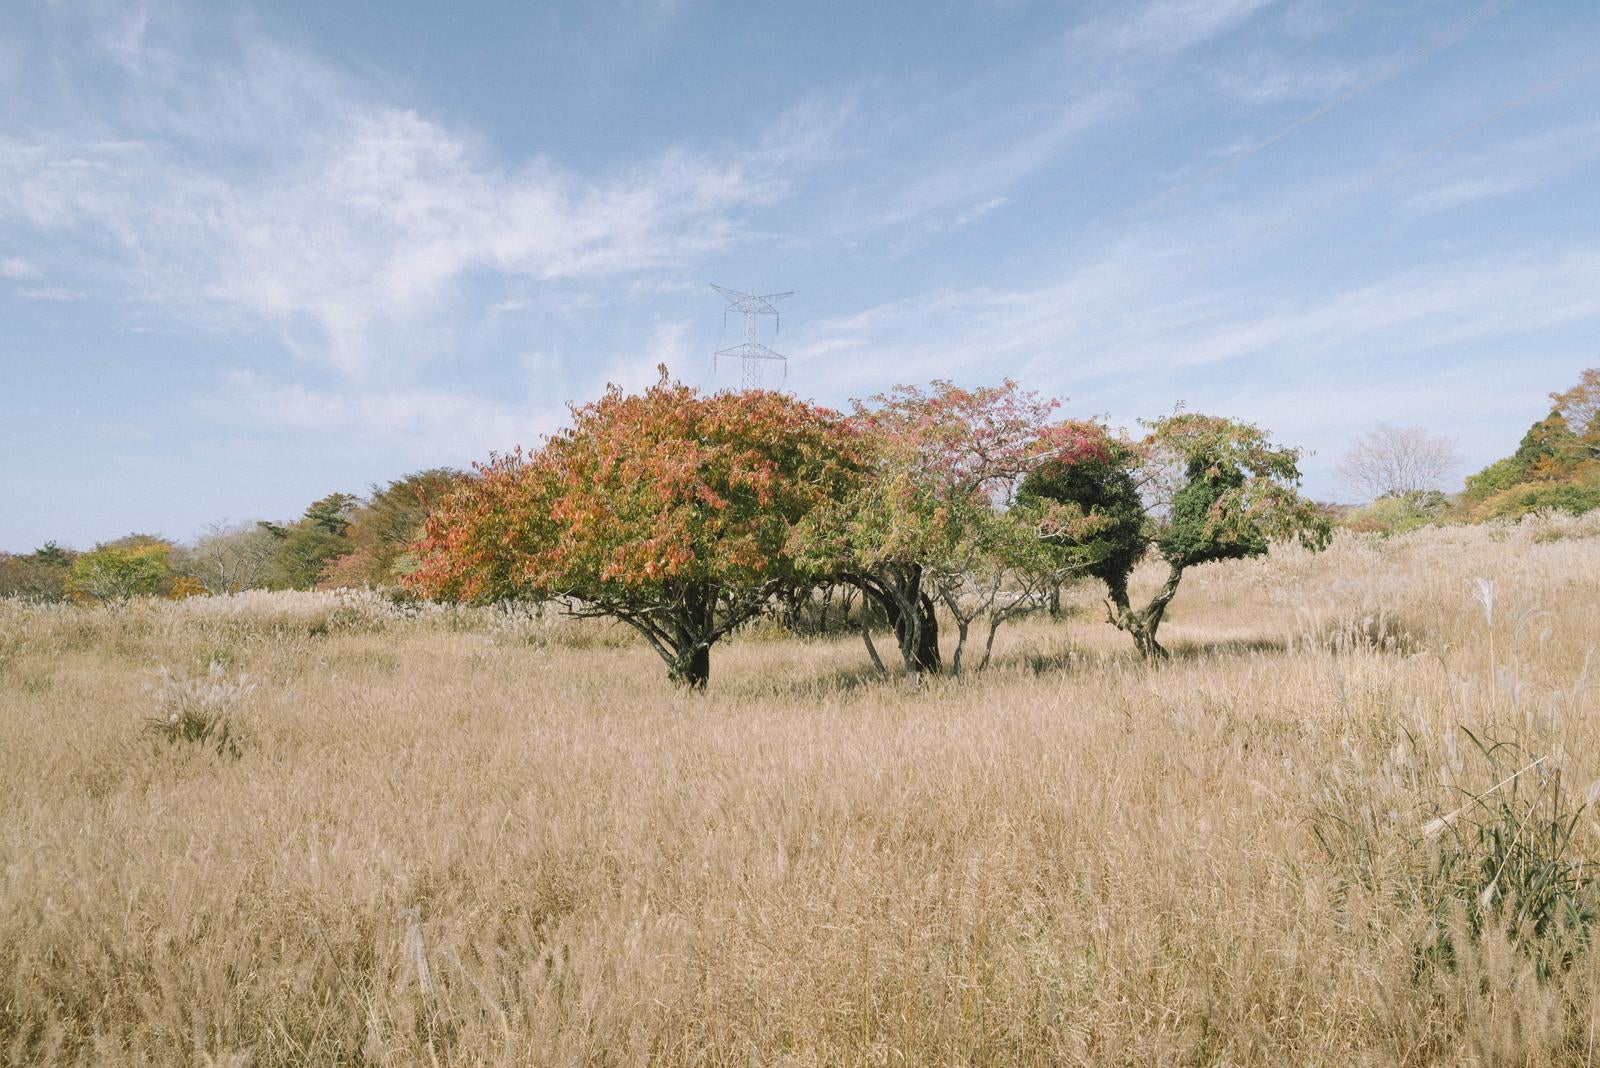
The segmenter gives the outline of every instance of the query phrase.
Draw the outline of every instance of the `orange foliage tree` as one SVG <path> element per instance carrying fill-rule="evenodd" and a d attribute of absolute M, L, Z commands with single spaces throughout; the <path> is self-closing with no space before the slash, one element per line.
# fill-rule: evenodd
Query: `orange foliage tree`
<path fill-rule="evenodd" d="M 614 618 L 634 628 L 663 659 L 673 682 L 700 689 L 709 679 L 711 646 L 733 628 L 762 612 L 774 594 L 812 579 L 790 548 L 792 529 L 807 513 L 844 490 L 852 475 L 847 434 L 834 413 L 768 390 L 705 394 L 668 380 L 664 367 L 659 383 L 634 396 L 612 386 L 599 401 L 573 409 L 573 424 L 534 453 L 497 456 L 460 482 L 430 515 L 415 550 L 418 567 L 405 580 L 408 587 L 430 596 L 480 602 L 522 597 L 563 600 L 576 614 Z"/>

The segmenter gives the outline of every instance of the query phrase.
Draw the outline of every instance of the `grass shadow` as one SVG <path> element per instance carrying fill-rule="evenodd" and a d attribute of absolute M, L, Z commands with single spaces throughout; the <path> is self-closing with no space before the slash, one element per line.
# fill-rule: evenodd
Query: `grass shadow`
<path fill-rule="evenodd" d="M 1189 662 L 1219 659 L 1230 659 L 1261 654 L 1286 653 L 1291 649 L 1287 638 L 1273 637 L 1227 639 L 1218 641 L 1181 641 L 1168 646 L 1169 659 L 1174 662 L 1183 661 Z"/>
<path fill-rule="evenodd" d="M 738 699 L 767 698 L 791 699 L 796 698 L 820 699 L 832 696 L 844 696 L 875 687 L 891 687 L 904 681 L 904 673 L 895 671 L 893 666 L 887 676 L 863 658 L 863 662 L 857 665 L 831 667 L 812 674 L 784 674 L 772 676 L 748 676 L 727 680 L 721 687 L 714 676 L 712 686 L 724 695 Z"/>

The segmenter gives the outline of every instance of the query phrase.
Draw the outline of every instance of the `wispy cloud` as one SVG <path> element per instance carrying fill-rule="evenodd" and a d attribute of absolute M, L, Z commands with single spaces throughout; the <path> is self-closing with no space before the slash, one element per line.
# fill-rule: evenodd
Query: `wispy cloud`
<path fill-rule="evenodd" d="M 1588 122 L 1561 126 L 1536 136 L 1515 138 L 1495 145 L 1492 151 L 1477 151 L 1428 171 L 1410 183 L 1415 191 L 1404 199 L 1406 206 L 1422 212 L 1444 211 L 1485 200 L 1512 195 L 1535 189 L 1558 177 L 1578 170 L 1600 158 L 1600 123 Z"/>
<path fill-rule="evenodd" d="M 1102 47 L 1119 50 L 1170 53 L 1189 48 L 1237 26 L 1270 4 L 1274 0 L 1154 0 L 1137 6 L 1130 12 L 1086 27 L 1081 36 Z"/>
<path fill-rule="evenodd" d="M 1117 90 L 1090 90 L 1058 103 L 1039 103 L 1015 109 L 997 121 L 991 112 L 982 119 L 947 130 L 930 141 L 936 152 L 927 153 L 928 144 L 921 146 L 927 161 L 907 169 L 916 176 L 910 182 L 895 174 L 892 193 L 881 198 L 890 205 L 874 217 L 858 220 L 863 230 L 897 225 L 963 204 L 963 213 L 973 210 L 973 205 L 989 205 L 967 222 L 1005 202 L 1005 192 L 1055 159 L 1082 134 L 1124 112 L 1131 102 L 1127 95 Z"/>
<path fill-rule="evenodd" d="M 1358 84 L 1366 72 L 1353 64 L 1301 60 L 1292 62 L 1280 57 L 1258 55 L 1236 61 L 1228 67 L 1217 70 L 1210 78 L 1216 92 L 1227 99 L 1251 105 L 1264 105 L 1297 100 L 1332 98 Z"/>
<path fill-rule="evenodd" d="M 1492 257 L 1406 268 L 1365 284 L 1288 301 L 1270 288 L 1171 290 L 1166 262 L 1184 262 L 1187 250 L 1132 244 L 1050 286 L 1023 290 L 949 290 L 883 305 L 825 324 L 800 350 L 837 393 L 857 390 L 873 379 L 984 375 L 996 364 L 1019 369 L 1032 384 L 1071 393 L 1090 383 L 1099 396 L 1109 389 L 1147 391 L 1217 365 L 1250 363 L 1280 379 L 1303 377 L 1340 352 L 1395 353 L 1416 361 L 1455 348 L 1600 317 L 1600 252 L 1584 247 L 1530 247 Z M 824 360 L 828 353 L 860 348 L 874 353 L 871 361 Z"/>
<path fill-rule="evenodd" d="M 85 294 L 79 291 L 62 287 L 43 287 L 21 286 L 16 291 L 18 296 L 25 300 L 38 301 L 69 302 L 83 299 Z"/>
<path fill-rule="evenodd" d="M 242 71 L 210 73 L 148 41 L 144 21 L 114 33 L 106 47 L 125 58 L 130 93 L 143 99 L 140 138 L 107 140 L 88 127 L 40 138 L 0 137 L 0 232 L 69 235 L 87 255 L 80 266 L 141 302 L 210 325 L 251 319 L 278 332 L 302 356 L 326 359 L 348 376 L 367 376 L 384 362 L 417 358 L 418 327 L 448 310 L 466 276 L 480 270 L 538 280 L 607 276 L 679 263 L 736 239 L 731 213 L 776 196 L 777 181 L 755 155 L 715 158 L 674 150 L 614 173 L 583 178 L 543 159 L 510 168 L 487 157 L 470 136 L 410 110 L 374 104 L 335 74 L 244 30 Z M 186 78 L 220 87 L 214 101 L 168 91 Z M 304 98 L 308 121 L 290 131 L 281 116 Z M 238 153 L 264 164 L 241 170 Z"/>
<path fill-rule="evenodd" d="M 565 412 L 556 407 L 508 404 L 457 391 L 434 389 L 361 390 L 352 388 L 320 390 L 293 383 L 275 383 L 249 371 L 229 374 L 225 393 L 219 400 L 231 417 L 268 427 L 292 429 L 301 434 L 387 443 L 411 462 L 429 462 L 429 457 L 474 458 L 522 445 L 533 446 L 560 423 Z"/>

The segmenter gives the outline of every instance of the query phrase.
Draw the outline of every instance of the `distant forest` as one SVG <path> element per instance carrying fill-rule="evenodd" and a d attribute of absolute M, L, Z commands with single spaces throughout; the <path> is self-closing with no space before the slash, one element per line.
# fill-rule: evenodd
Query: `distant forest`
<path fill-rule="evenodd" d="M 28 554 L 0 553 L 0 596 L 42 601 L 108 602 L 139 596 L 181 597 L 233 593 L 251 589 L 399 588 L 401 580 L 418 565 L 412 551 L 430 511 L 473 474 L 439 467 L 410 474 L 361 495 L 337 491 L 310 503 L 298 519 L 213 525 L 189 544 L 138 532 L 78 552 L 50 542 Z M 1600 368 L 1590 368 L 1570 388 L 1553 394 L 1550 413 L 1532 425 L 1512 453 L 1466 478 L 1463 491 L 1452 495 L 1423 484 L 1449 466 L 1448 442 L 1416 432 L 1377 431 L 1355 443 L 1340 470 L 1366 500 L 1360 507 L 1328 508 L 1339 526 L 1382 537 L 1433 524 L 1513 520 L 1528 514 L 1557 511 L 1580 514 L 1600 507 Z"/>

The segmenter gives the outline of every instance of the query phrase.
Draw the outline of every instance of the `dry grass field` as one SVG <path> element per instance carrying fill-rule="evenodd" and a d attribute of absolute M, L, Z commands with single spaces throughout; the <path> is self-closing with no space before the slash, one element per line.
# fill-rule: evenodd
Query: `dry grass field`
<path fill-rule="evenodd" d="M 654 655 L 610 627 L 474 611 L 399 612 L 374 599 L 288 593 L 99 609 L 0 605 L 0 1051 L 6 1063 L 355 1064 L 1591 1064 L 1600 1054 L 1600 959 L 1588 862 L 1600 856 L 1600 824 L 1585 807 L 1600 768 L 1600 687 L 1588 683 L 1600 634 L 1600 516 L 1508 527 L 1435 529 L 1381 543 L 1342 535 L 1330 551 L 1199 569 L 1186 582 L 1163 634 L 1174 660 L 1146 667 L 1083 591 L 1070 617 L 1003 630 L 990 671 L 920 687 L 871 677 L 858 636 L 808 640 L 751 632 L 717 649 L 708 694 L 673 693 Z M 149 724 L 196 711 L 230 718 L 228 745 L 163 741 Z"/>

